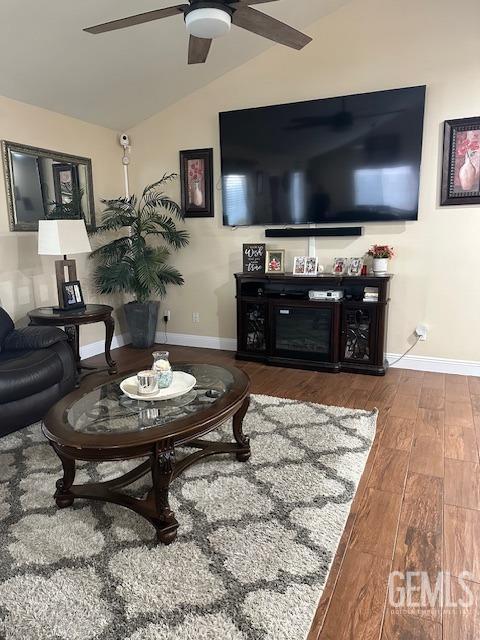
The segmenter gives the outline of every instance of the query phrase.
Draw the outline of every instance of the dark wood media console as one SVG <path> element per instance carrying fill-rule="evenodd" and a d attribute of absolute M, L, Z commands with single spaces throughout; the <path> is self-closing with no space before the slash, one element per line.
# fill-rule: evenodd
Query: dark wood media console
<path fill-rule="evenodd" d="M 236 358 L 244 360 L 253 360 L 275 365 L 335 372 L 346 371 L 375 375 L 384 375 L 388 367 L 385 357 L 385 349 L 390 276 L 339 276 L 322 274 L 314 277 L 307 276 L 235 273 L 237 292 L 237 328 L 238 344 Z M 309 300 L 309 291 L 322 291 L 341 290 L 345 296 L 340 300 Z M 365 287 L 378 292 L 378 301 L 364 301 Z"/>

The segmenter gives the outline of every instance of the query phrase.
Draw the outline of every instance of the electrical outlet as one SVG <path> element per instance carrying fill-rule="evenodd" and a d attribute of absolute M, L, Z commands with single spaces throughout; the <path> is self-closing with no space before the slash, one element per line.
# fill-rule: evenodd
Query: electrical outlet
<path fill-rule="evenodd" d="M 192 322 L 195 323 L 200 323 L 200 316 L 199 312 L 193 312 L 192 315 Z"/>
<path fill-rule="evenodd" d="M 163 317 L 164 318 L 164 322 L 167 323 L 169 322 L 171 317 L 171 313 L 170 310 L 166 310 Z"/>
<path fill-rule="evenodd" d="M 415 333 L 417 337 L 418 337 L 420 341 L 426 341 L 427 339 L 428 332 L 428 328 L 425 324 L 420 324 L 416 326 Z"/>

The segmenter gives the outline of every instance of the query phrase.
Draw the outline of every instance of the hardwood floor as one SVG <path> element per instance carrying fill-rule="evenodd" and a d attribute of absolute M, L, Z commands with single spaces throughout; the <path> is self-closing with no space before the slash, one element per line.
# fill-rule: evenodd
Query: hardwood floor
<path fill-rule="evenodd" d="M 325 373 L 269 367 L 254 363 L 235 361 L 232 353 L 212 350 L 167 346 L 173 362 L 191 362 L 230 363 L 244 369 L 252 380 L 252 392 L 312 402 L 365 409 L 379 408 L 376 438 L 309 635 L 309 640 L 474 640 L 480 637 L 480 378 L 392 369 L 382 378 L 343 373 L 335 375 Z M 439 570 L 452 574 L 452 598 L 461 598 L 466 585 L 473 595 L 473 605 L 467 609 L 447 607 L 393 608 L 388 603 L 388 578 L 391 571 L 425 571 L 433 590 Z M 140 351 L 125 347 L 113 352 L 121 371 L 142 368 L 150 363 L 152 350 Z M 468 581 L 461 581 L 463 571 L 469 571 Z M 91 363 L 102 363 L 99 356 L 91 359 Z"/>

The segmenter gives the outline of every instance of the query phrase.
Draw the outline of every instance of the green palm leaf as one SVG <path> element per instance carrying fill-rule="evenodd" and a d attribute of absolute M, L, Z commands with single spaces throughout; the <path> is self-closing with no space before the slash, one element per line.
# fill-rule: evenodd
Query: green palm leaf
<path fill-rule="evenodd" d="M 122 237 L 114 240 L 108 244 L 94 250 L 90 255 L 90 257 L 94 258 L 98 257 L 106 262 L 116 262 L 121 260 L 129 250 L 131 247 L 131 237 Z"/>
<path fill-rule="evenodd" d="M 184 220 L 184 214 L 180 206 L 169 197 L 162 193 L 150 192 L 148 196 L 145 198 L 141 213 L 142 213 L 142 217 L 147 215 L 147 217 L 151 214 L 156 212 L 159 208 L 166 210 L 169 214 L 174 216 L 181 220 Z"/>
<path fill-rule="evenodd" d="M 142 194 L 142 199 L 144 199 L 147 194 L 151 191 L 157 189 L 159 187 L 164 185 L 177 179 L 178 175 L 179 174 L 173 173 L 169 174 L 164 174 L 161 179 L 151 184 L 146 186 Z"/>

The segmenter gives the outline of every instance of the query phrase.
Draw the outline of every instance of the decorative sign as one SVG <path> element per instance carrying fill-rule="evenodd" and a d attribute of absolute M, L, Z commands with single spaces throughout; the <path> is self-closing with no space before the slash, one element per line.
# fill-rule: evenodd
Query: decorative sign
<path fill-rule="evenodd" d="M 243 244 L 243 273 L 265 273 L 266 248 L 266 244 Z"/>

